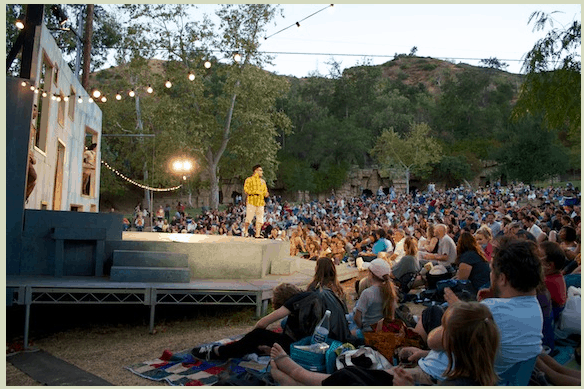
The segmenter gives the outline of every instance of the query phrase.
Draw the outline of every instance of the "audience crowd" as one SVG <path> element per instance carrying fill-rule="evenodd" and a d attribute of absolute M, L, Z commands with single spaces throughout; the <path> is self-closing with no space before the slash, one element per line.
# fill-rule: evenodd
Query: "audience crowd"
<path fill-rule="evenodd" d="M 271 353 L 271 377 L 281 384 L 328 385 L 343 384 L 381 385 L 435 384 L 458 385 L 518 385 L 519 380 L 541 376 L 541 381 L 555 385 L 580 385 L 579 372 L 562 366 L 553 357 L 558 324 L 568 298 L 566 275 L 580 276 L 581 215 L 579 190 L 569 185 L 565 188 L 535 188 L 520 184 L 504 187 L 470 189 L 462 187 L 441 191 L 433 186 L 423 193 L 403 194 L 377 192 L 376 196 L 349 198 L 332 197 L 323 202 L 315 201 L 293 206 L 276 197 L 267 199 L 263 238 L 290 240 L 290 254 L 316 260 L 315 276 L 306 292 L 284 283 L 274 290 L 274 312 L 259 321 L 254 330 L 230 347 L 214 345 L 193 349 L 192 354 L 199 359 L 239 357 L 248 352 Z M 321 298 L 325 307 L 333 312 L 332 338 L 358 345 L 366 343 L 367 333 L 381 331 L 402 312 L 399 304 L 414 284 L 423 285 L 427 291 L 436 289 L 437 278 L 450 282 L 442 291 L 442 302 L 430 304 L 410 326 L 423 342 L 424 348 L 408 347 L 399 350 L 399 360 L 409 363 L 375 371 L 354 366 L 341 369 L 332 374 L 309 371 L 289 358 L 290 344 L 312 334 L 319 313 L 310 311 L 315 304 L 299 302 Z M 245 208 L 240 203 L 224 211 L 208 211 L 197 217 L 189 217 L 180 202 L 174 215 L 167 215 L 162 205 L 157 214 L 161 231 L 240 236 Z M 346 297 L 337 280 L 335 266 L 345 261 L 367 272 L 367 276 L 356 283 L 357 301 L 351 313 L 346 310 Z M 266 326 L 283 318 L 283 333 L 267 331 Z M 466 285 L 465 294 L 455 293 L 457 285 Z M 527 376 L 521 377 L 517 365 L 525 367 Z"/>

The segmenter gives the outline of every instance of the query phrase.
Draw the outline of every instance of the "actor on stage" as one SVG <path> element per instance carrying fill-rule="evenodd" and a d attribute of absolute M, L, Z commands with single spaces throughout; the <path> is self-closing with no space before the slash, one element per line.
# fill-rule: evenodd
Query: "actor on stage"
<path fill-rule="evenodd" d="M 244 187 L 244 191 L 247 195 L 246 208 L 245 229 L 244 227 L 243 236 L 247 237 L 249 233 L 248 230 L 250 224 L 255 215 L 256 220 L 255 235 L 256 238 L 260 238 L 261 228 L 264 222 L 264 208 L 265 202 L 264 198 L 269 196 L 269 195 L 266 183 L 263 178 L 263 170 L 260 164 L 253 166 L 253 174 L 245 180 Z"/>

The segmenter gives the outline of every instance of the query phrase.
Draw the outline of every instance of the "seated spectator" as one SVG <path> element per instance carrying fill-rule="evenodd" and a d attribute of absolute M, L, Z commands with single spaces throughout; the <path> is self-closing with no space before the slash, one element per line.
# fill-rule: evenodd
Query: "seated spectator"
<path fill-rule="evenodd" d="M 376 258 L 380 252 L 386 252 L 391 253 L 394 249 L 394 244 L 387 237 L 386 233 L 384 229 L 379 228 L 373 232 L 369 239 L 373 244 L 371 250 L 363 251 L 359 253 L 359 256 L 362 257 L 364 262 L 370 262 Z"/>
<path fill-rule="evenodd" d="M 491 261 L 494 248 L 493 243 L 493 236 L 489 227 L 487 226 L 481 226 L 474 235 L 477 242 L 481 248 L 488 262 Z"/>
<path fill-rule="evenodd" d="M 347 316 L 352 334 L 362 337 L 362 331 L 372 331 L 375 324 L 380 320 L 384 318 L 393 320 L 395 316 L 395 310 L 397 306 L 397 292 L 391 280 L 389 275 L 391 271 L 387 262 L 379 258 L 372 261 L 368 269 L 368 275 L 369 287 L 362 292 L 351 314 Z"/>
<path fill-rule="evenodd" d="M 489 282 L 490 270 L 488 262 L 482 250 L 471 233 L 466 231 L 464 231 L 459 238 L 457 246 L 457 258 L 454 264 L 458 265 L 458 270 L 454 278 L 461 280 L 468 280 L 470 281 L 476 296 L 476 292 L 479 290 Z"/>
<path fill-rule="evenodd" d="M 125 217 L 124 217 L 122 222 L 123 226 L 123 231 L 127 231 L 129 230 L 131 226 L 129 220 Z"/>
<path fill-rule="evenodd" d="M 556 323 L 558 322 L 560 314 L 564 307 L 567 300 L 567 292 L 565 280 L 560 271 L 564 268 L 565 260 L 564 252 L 560 246 L 560 245 L 554 242 L 542 242 L 540 246 L 544 255 L 542 256 L 545 279 L 545 284 L 551 296 L 553 316 Z"/>
<path fill-rule="evenodd" d="M 443 224 L 438 224 L 435 228 L 435 233 L 438 240 L 438 250 L 436 254 L 429 253 L 425 254 L 424 259 L 432 261 L 435 263 L 443 263 L 445 266 L 452 265 L 456 259 L 457 254 L 456 251 L 456 246 L 454 242 L 451 237 L 447 233 L 447 227 Z"/>
<path fill-rule="evenodd" d="M 163 222 L 162 228 L 162 232 L 170 232 L 170 226 L 167 219 L 164 219 Z"/>
<path fill-rule="evenodd" d="M 337 277 L 336 267 L 330 259 L 323 256 L 316 261 L 315 274 L 311 282 L 306 289 L 309 291 L 314 291 L 320 288 L 330 288 L 342 302 L 346 304 L 346 295 Z"/>
<path fill-rule="evenodd" d="M 570 261 L 575 258 L 579 251 L 579 246 L 577 243 L 578 236 L 577 235 L 576 229 L 570 226 L 563 226 L 558 233 L 559 243 L 562 249 L 564 250 L 566 258 Z"/>
<path fill-rule="evenodd" d="M 391 274 L 392 278 L 398 280 L 406 274 L 411 272 L 415 273 L 419 272 L 421 267 L 420 262 L 417 257 L 417 247 L 416 240 L 412 237 L 405 237 L 404 245 L 404 249 L 405 255 L 394 263 L 391 269 Z"/>
<path fill-rule="evenodd" d="M 445 350 L 447 357 L 447 369 L 445 373 L 444 385 L 495 385 L 497 381 L 494 364 L 499 342 L 499 335 L 491 314 L 488 309 L 478 303 L 459 303 L 448 309 L 442 320 L 444 330 Z M 423 384 L 433 384 L 432 380 L 426 381 L 418 379 L 422 374 L 417 374 L 411 369 L 404 369 L 397 367 L 386 370 L 369 370 L 355 366 L 350 366 L 339 370 L 332 374 L 312 372 L 303 368 L 290 358 L 282 347 L 276 343 L 271 350 L 271 374 L 275 381 L 282 385 L 327 385 L 342 386 L 350 383 L 362 385 L 392 385 L 396 386 L 411 385 L 415 382 Z M 468 351 L 468 344 L 473 344 L 472 355 Z"/>
<path fill-rule="evenodd" d="M 156 232 L 162 232 L 163 230 L 163 218 L 157 218 L 157 219 L 155 222 L 155 226 L 153 227 L 153 231 Z"/>
<path fill-rule="evenodd" d="M 291 344 L 312 334 L 321 317 L 323 312 L 315 313 L 313 307 L 317 305 L 331 311 L 331 325 L 329 337 L 343 342 L 351 339 L 344 314 L 346 312 L 341 302 L 330 289 L 325 289 L 318 291 L 308 291 L 304 292 L 294 285 L 285 283 L 279 285 L 275 288 L 272 302 L 274 311 L 257 322 L 252 331 L 248 333 L 241 339 L 235 342 L 224 345 L 215 344 L 194 348 L 191 352 L 194 357 L 203 360 L 226 360 L 230 358 L 238 358 L 253 353 L 261 354 L 270 351 L 263 346 L 271 347 L 275 343 L 280 344 L 288 353 Z M 287 318 L 283 333 L 279 333 L 267 330 L 266 327 L 286 317 Z M 314 304 L 314 300 L 322 297 L 321 304 Z"/>
<path fill-rule="evenodd" d="M 141 214 L 139 214 L 135 221 L 135 226 L 138 232 L 139 231 L 143 231 L 144 225 L 144 220 Z"/>

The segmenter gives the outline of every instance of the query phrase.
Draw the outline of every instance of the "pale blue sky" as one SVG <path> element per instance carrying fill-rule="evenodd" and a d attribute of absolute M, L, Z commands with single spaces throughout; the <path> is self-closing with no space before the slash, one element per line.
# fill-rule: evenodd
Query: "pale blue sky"
<path fill-rule="evenodd" d="M 557 11 L 555 28 L 570 24 L 575 20 L 581 21 L 581 4 L 539 4 L 336 4 L 303 21 L 308 16 L 327 7 L 328 4 L 282 4 L 284 18 L 278 17 L 266 31 L 269 36 L 299 21 L 302 27 L 293 26 L 261 42 L 260 51 L 275 53 L 274 66 L 267 66 L 266 70 L 282 75 L 304 77 L 315 72 L 325 76 L 329 74 L 328 62 L 333 58 L 344 68 L 362 64 L 365 60 L 374 65 L 381 64 L 392 59 L 394 54 L 409 53 L 413 46 L 417 47 L 417 56 L 447 59 L 455 63 L 462 62 L 478 66 L 481 59 L 494 57 L 509 65 L 506 70 L 513 73 L 520 73 L 523 57 L 533 46 L 536 41 L 544 36 L 544 32 L 533 32 L 533 24 L 528 24 L 529 16 L 536 11 L 552 12 Z M 198 11 L 213 15 L 218 4 L 197 4 Z"/>

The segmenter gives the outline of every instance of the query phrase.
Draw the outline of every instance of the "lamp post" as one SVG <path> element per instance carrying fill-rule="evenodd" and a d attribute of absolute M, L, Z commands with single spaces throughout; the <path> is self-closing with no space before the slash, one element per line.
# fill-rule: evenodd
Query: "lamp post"
<path fill-rule="evenodd" d="M 193 171 L 195 167 L 195 163 L 187 157 L 177 157 L 170 162 L 170 167 L 173 172 L 181 177 L 183 182 L 187 179 L 188 175 Z M 189 203 L 192 207 L 190 195 L 191 194 L 189 189 Z"/>

